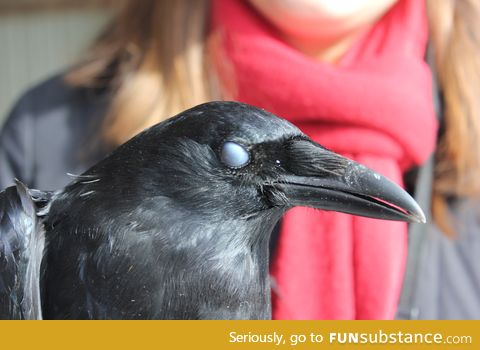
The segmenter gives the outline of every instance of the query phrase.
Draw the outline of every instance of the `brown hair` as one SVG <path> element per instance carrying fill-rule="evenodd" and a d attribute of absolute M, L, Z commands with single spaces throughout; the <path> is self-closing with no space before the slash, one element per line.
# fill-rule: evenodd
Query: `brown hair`
<path fill-rule="evenodd" d="M 444 127 L 439 140 L 436 155 L 436 161 L 432 201 L 432 211 L 435 221 L 444 232 L 452 234 L 452 223 L 447 210 L 447 201 L 450 196 L 474 197 L 480 195 L 480 3 L 476 0 L 445 0 L 439 1 L 429 0 L 428 5 L 431 42 L 432 40 L 437 75 L 443 100 L 443 119 Z"/>
<path fill-rule="evenodd" d="M 125 1 L 111 23 L 97 40 L 84 61 L 67 75 L 67 79 L 73 86 L 108 86 L 114 94 L 103 128 L 103 140 L 117 146 L 139 131 L 187 108 L 218 95 L 208 64 L 212 57 L 206 56 L 207 41 L 208 0 L 143 0 L 139 1 Z M 480 192 L 480 98 L 476 95 L 480 90 L 480 3 L 476 0 L 428 0 L 428 6 L 432 42 L 434 48 L 437 73 L 444 102 L 444 119 L 445 131 L 441 136 L 436 154 L 436 164 L 432 203 L 434 219 L 445 232 L 451 232 L 446 203 L 449 196 L 477 196 Z"/>
<path fill-rule="evenodd" d="M 208 20 L 208 0 L 142 0 L 140 1 L 123 1 L 112 21 L 96 41 L 84 60 L 75 68 L 66 75 L 67 82 L 74 86 L 97 87 L 108 87 L 112 94 L 112 100 L 104 122 L 101 138 L 109 145 L 119 145 L 140 131 L 183 110 L 208 100 L 214 95 L 214 84 L 206 56 L 206 40 Z"/>

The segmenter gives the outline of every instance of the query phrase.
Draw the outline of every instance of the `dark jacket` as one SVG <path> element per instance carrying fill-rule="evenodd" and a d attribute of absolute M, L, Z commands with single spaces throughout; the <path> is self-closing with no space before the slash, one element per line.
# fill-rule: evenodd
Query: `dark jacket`
<path fill-rule="evenodd" d="M 70 181 L 68 173 L 79 174 L 106 155 L 108 149 L 98 144 L 98 131 L 107 107 L 108 93 L 86 89 L 70 88 L 58 76 L 28 91 L 18 102 L 7 119 L 3 129 L 0 134 L 0 188 L 11 185 L 15 177 L 23 181 L 31 187 L 47 190 L 59 189 Z M 431 223 L 412 231 L 411 238 L 416 235 L 422 239 L 411 240 L 415 245 L 410 251 L 408 290 L 402 301 L 398 318 L 443 319 L 462 319 L 471 318 L 480 319 L 480 203 L 469 200 L 454 200 L 450 209 L 454 215 L 459 237 L 455 240 L 449 240 Z"/>
<path fill-rule="evenodd" d="M 450 209 L 457 236 L 454 240 L 447 237 L 433 224 L 429 224 L 422 232 L 423 236 L 417 251 L 411 251 L 411 254 L 417 254 L 418 264 L 413 268 L 414 276 L 411 299 L 407 318 L 418 319 L 480 319 L 480 200 L 451 200 Z"/>
<path fill-rule="evenodd" d="M 21 97 L 6 119 L 0 134 L 0 188 L 4 188 L 12 184 L 15 177 L 32 187 L 47 190 L 52 190 L 61 188 L 71 181 L 67 173 L 79 174 L 105 156 L 106 150 L 98 141 L 98 130 L 107 105 L 107 93 L 89 89 L 77 89 L 67 86 L 61 77 L 57 76 L 33 88 Z"/>

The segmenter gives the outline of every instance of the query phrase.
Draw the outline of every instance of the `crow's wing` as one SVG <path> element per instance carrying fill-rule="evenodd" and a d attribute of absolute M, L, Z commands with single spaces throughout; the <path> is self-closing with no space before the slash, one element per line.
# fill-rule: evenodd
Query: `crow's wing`
<path fill-rule="evenodd" d="M 37 217 L 35 205 L 26 186 L 17 181 L 17 185 L 8 188 L 0 193 L 0 319 L 42 319 L 40 296 L 40 266 L 43 254 L 44 244 L 44 230 Z"/>

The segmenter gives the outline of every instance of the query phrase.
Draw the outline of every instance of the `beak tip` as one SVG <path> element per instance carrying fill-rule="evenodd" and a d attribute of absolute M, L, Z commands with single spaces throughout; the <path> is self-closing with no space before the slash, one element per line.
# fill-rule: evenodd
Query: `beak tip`
<path fill-rule="evenodd" d="M 426 217 L 424 213 L 421 209 L 422 208 L 418 207 L 418 210 L 411 214 L 412 221 L 416 223 L 423 224 L 424 224 L 427 222 Z"/>

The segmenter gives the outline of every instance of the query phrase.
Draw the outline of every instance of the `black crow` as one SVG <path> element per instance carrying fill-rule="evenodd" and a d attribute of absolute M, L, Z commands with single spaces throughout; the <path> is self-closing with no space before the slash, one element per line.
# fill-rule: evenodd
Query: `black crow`
<path fill-rule="evenodd" d="M 268 243 L 272 229 L 285 211 L 294 206 L 306 206 L 383 219 L 425 222 L 423 213 L 414 200 L 399 187 L 382 176 L 315 143 L 290 123 L 267 112 L 248 105 L 231 102 L 211 102 L 190 109 L 141 133 L 115 150 L 112 154 L 72 181 L 65 189 L 52 193 L 27 190 L 20 184 L 3 192 L 0 198 L 3 208 L 0 228 L 3 280 L 6 268 L 22 278 L 15 277 L 20 290 L 2 287 L 3 318 L 6 308 L 13 308 L 12 317 L 40 317 L 38 312 L 16 310 L 31 309 L 38 301 L 37 293 L 40 285 L 43 319 L 270 319 L 271 313 L 268 268 Z M 36 237 L 39 243 L 31 248 L 26 241 L 19 247 L 20 253 L 15 255 L 10 242 L 12 236 Z M 38 268 L 44 228 L 45 244 L 40 277 Z M 37 273 L 37 287 L 32 288 L 31 273 Z M 37 215 L 43 228 L 37 225 Z"/>

